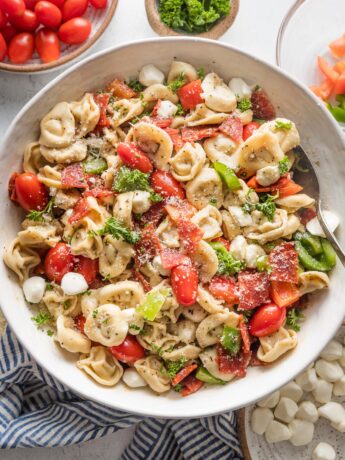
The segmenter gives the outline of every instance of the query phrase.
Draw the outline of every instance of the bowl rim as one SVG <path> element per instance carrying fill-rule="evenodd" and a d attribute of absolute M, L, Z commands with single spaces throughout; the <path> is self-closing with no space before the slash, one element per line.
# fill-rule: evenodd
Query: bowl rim
<path fill-rule="evenodd" d="M 281 75 L 289 80 L 307 95 L 318 107 L 328 119 L 330 123 L 333 127 L 345 149 L 345 139 L 339 126 L 324 106 L 320 106 L 318 98 L 304 85 L 291 76 L 285 71 L 273 64 L 269 63 L 246 52 L 238 48 L 223 42 L 197 37 L 177 37 L 156 37 L 127 42 L 122 43 L 98 52 L 82 60 L 63 72 L 52 80 L 30 99 L 18 113 L 9 126 L 3 138 L 3 144 L 8 142 L 18 122 L 29 108 L 33 106 L 45 93 L 78 69 L 84 66 L 90 62 L 108 54 L 138 45 L 143 45 L 156 44 L 160 42 L 167 42 L 172 44 L 175 42 L 187 42 L 197 44 L 203 43 L 233 51 L 269 68 L 273 72 Z M 158 417 L 164 419 L 187 419 L 206 417 L 223 413 L 230 410 L 236 410 L 251 404 L 267 395 L 266 391 L 261 392 L 255 396 L 251 396 L 243 403 L 228 404 L 224 401 L 224 407 L 219 410 L 207 407 L 201 408 L 196 407 L 188 413 L 184 412 L 177 415 L 173 414 L 162 413 L 159 408 L 159 404 L 150 411 L 143 410 L 139 407 L 135 410 L 128 409 L 125 404 L 121 400 L 113 401 L 117 404 L 113 404 L 104 401 L 97 397 L 97 393 L 83 392 L 69 384 L 66 384 L 61 376 L 57 375 L 54 369 L 47 370 L 45 366 L 41 361 L 39 354 L 33 359 L 43 368 L 59 382 L 81 397 L 95 402 L 110 408 L 142 416 Z M 324 345 L 320 346 L 314 348 L 314 354 L 304 359 L 302 368 L 299 367 L 289 374 L 287 378 L 283 375 L 277 383 L 276 391 L 292 379 L 317 358 Z M 31 349 L 30 344 L 25 335 L 17 338 L 27 351 Z M 339 317 L 339 321 L 330 332 L 329 341 L 334 336 L 342 323 L 343 319 Z M 16 324 L 12 326 L 11 322 L 8 322 L 14 332 L 16 331 Z M 6 311 L 2 310 L 5 317 L 8 321 Z"/>
<path fill-rule="evenodd" d="M 0 62 L 0 71 L 19 73 L 20 74 L 27 73 L 27 74 L 43 72 L 52 70 L 64 65 L 80 56 L 92 47 L 103 34 L 114 16 L 118 4 L 118 0 L 111 0 L 110 6 L 107 10 L 102 23 L 94 35 L 79 46 L 76 49 L 55 61 L 47 63 L 39 63 L 24 65 L 13 64 L 4 62 Z"/>

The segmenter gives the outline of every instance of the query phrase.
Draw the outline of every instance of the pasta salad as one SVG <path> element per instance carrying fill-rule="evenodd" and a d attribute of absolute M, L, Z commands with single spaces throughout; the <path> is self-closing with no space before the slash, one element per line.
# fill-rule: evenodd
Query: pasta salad
<path fill-rule="evenodd" d="M 293 149 L 301 143 L 298 131 L 293 121 L 278 117 L 265 91 L 236 77 L 226 84 L 217 73 L 197 70 L 189 63 L 173 61 L 167 76 L 152 64 L 141 69 L 137 80 L 126 81 L 116 78 L 104 89 L 87 93 L 78 101 L 57 103 L 41 120 L 39 140 L 26 145 L 22 172 L 13 172 L 9 184 L 10 199 L 21 206 L 27 214 L 16 237 L 6 250 L 4 261 L 17 276 L 27 302 L 34 311 L 32 320 L 62 348 L 76 355 L 76 366 L 99 384 L 112 387 L 121 380 L 130 387 L 149 386 L 155 393 L 164 393 L 172 389 L 187 397 L 205 385 L 222 385 L 236 378 L 245 378 L 248 367 L 271 364 L 297 345 L 297 336 L 306 294 L 329 286 L 328 272 L 335 266 L 335 255 L 327 239 L 307 232 L 305 227 L 316 215 L 313 200 L 292 177 L 298 160 Z"/>

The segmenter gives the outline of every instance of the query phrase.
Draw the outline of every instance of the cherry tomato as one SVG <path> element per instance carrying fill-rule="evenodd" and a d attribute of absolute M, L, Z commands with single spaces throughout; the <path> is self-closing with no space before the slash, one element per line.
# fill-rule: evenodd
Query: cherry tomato
<path fill-rule="evenodd" d="M 131 143 L 119 143 L 117 147 L 117 152 L 123 163 L 133 168 L 140 170 L 141 172 L 148 173 L 152 172 L 153 166 L 150 160 L 135 144 Z"/>
<path fill-rule="evenodd" d="M 37 51 L 43 63 L 48 63 L 57 60 L 60 56 L 60 42 L 58 36 L 56 32 L 47 28 L 43 28 L 38 31 L 35 38 L 35 43 Z"/>
<path fill-rule="evenodd" d="M 137 339 L 133 336 L 128 334 L 124 341 L 120 345 L 116 346 L 109 347 L 109 351 L 115 356 L 115 358 L 122 362 L 127 363 L 133 363 L 136 361 L 145 357 L 145 352 L 143 347 L 138 343 Z"/>
<path fill-rule="evenodd" d="M 64 4 L 65 0 L 49 0 L 49 2 L 55 5 L 61 10 Z M 36 2 L 38 1 L 36 0 L 35 0 Z"/>
<path fill-rule="evenodd" d="M 89 258 L 83 256 L 79 256 L 75 258 L 75 271 L 80 274 L 84 276 L 85 279 L 89 286 L 96 278 L 99 270 L 99 263 L 97 258 L 93 260 Z"/>
<path fill-rule="evenodd" d="M 11 40 L 16 34 L 16 30 L 13 26 L 12 24 L 8 23 L 1 29 L 1 32 L 7 44 L 11 41 Z"/>
<path fill-rule="evenodd" d="M 17 16 L 21 16 L 24 12 L 26 8 L 26 6 L 24 0 L 0 0 L 0 7 L 2 11 L 12 17 Z"/>
<path fill-rule="evenodd" d="M 48 201 L 48 192 L 45 186 L 40 182 L 35 174 L 30 172 L 26 172 L 16 176 L 15 181 L 15 194 L 16 200 L 24 210 L 28 211 L 33 210 L 42 210 L 47 205 Z"/>
<path fill-rule="evenodd" d="M 37 3 L 37 0 L 24 0 L 27 10 L 28 9 L 33 11 L 36 3 Z"/>
<path fill-rule="evenodd" d="M 196 301 L 198 288 L 198 275 L 197 271 L 194 266 L 184 265 L 180 265 L 171 269 L 171 283 L 173 291 L 179 304 L 185 306 L 189 306 L 193 305 Z"/>
<path fill-rule="evenodd" d="M 62 279 L 65 274 L 74 270 L 74 258 L 71 252 L 70 248 L 66 243 L 60 242 L 54 247 L 49 250 L 45 258 L 44 264 L 46 276 L 47 276 L 49 280 L 54 281 L 60 284 Z"/>
<path fill-rule="evenodd" d="M 1 32 L 0 33 L 0 61 L 2 61 L 6 55 L 7 49 L 7 45 L 5 40 Z"/>
<path fill-rule="evenodd" d="M 107 0 L 90 0 L 90 4 L 95 8 L 98 9 L 102 9 L 106 7 L 107 5 Z"/>
<path fill-rule="evenodd" d="M 32 56 L 34 51 L 34 38 L 32 34 L 33 33 L 23 32 L 16 35 L 11 39 L 8 50 L 8 55 L 11 62 L 15 64 L 22 64 L 29 60 Z"/>
<path fill-rule="evenodd" d="M 180 99 L 181 104 L 184 110 L 194 109 L 197 105 L 205 101 L 202 96 L 203 90 L 201 86 L 201 80 L 195 80 L 181 87 L 177 92 Z"/>
<path fill-rule="evenodd" d="M 76 327 L 80 332 L 84 333 L 84 328 L 86 320 L 86 319 L 81 313 L 74 318 L 74 322 Z"/>
<path fill-rule="evenodd" d="M 62 8 L 62 16 L 63 22 L 65 22 L 75 17 L 82 16 L 85 12 L 87 8 L 88 4 L 88 0 L 66 0 Z"/>
<path fill-rule="evenodd" d="M 23 31 L 35 31 L 39 24 L 35 12 L 28 9 L 26 9 L 23 14 L 22 16 L 10 18 L 10 21 L 16 29 Z"/>
<path fill-rule="evenodd" d="M 234 280 L 225 276 L 214 276 L 211 281 L 209 287 L 210 292 L 217 298 L 225 301 L 229 305 L 233 305 L 238 303 L 238 299 L 236 283 Z"/>
<path fill-rule="evenodd" d="M 61 24 L 62 18 L 62 14 L 59 8 L 54 4 L 44 0 L 42 0 L 35 4 L 35 11 L 38 21 L 42 24 L 48 27 L 52 28 L 56 28 Z"/>
<path fill-rule="evenodd" d="M 277 331 L 284 322 L 286 318 L 286 309 L 278 307 L 275 303 L 271 303 L 262 306 L 258 308 L 252 317 L 249 323 L 249 330 L 252 336 L 261 337 L 269 335 Z"/>
<path fill-rule="evenodd" d="M 89 36 L 91 32 L 92 27 L 90 22 L 85 18 L 77 17 L 78 18 L 73 18 L 61 25 L 59 29 L 59 37 L 62 42 L 69 44 L 79 44 L 84 42 Z"/>
<path fill-rule="evenodd" d="M 156 170 L 151 176 L 151 185 L 155 192 L 161 195 L 166 198 L 171 197 L 178 197 L 184 200 L 185 194 L 184 190 L 178 181 L 168 172 L 161 170 Z"/>
<path fill-rule="evenodd" d="M 7 18 L 3 11 L 0 8 L 0 29 L 1 29 L 5 26 L 7 22 Z"/>
<path fill-rule="evenodd" d="M 254 121 L 255 122 L 251 122 L 244 126 L 243 131 L 243 139 L 244 141 L 248 139 L 259 127 L 260 129 L 260 125 L 259 123 Z"/>

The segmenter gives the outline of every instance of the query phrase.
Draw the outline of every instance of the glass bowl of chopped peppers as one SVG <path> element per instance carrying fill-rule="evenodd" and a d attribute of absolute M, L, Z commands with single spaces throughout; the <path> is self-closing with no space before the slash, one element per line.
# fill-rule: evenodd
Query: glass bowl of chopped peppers
<path fill-rule="evenodd" d="M 223 35 L 226 31 L 233 23 L 237 15 L 239 8 L 239 0 L 145 0 L 146 11 L 149 22 L 154 31 L 160 35 L 164 36 L 179 35 L 194 35 L 202 37 L 216 39 Z"/>

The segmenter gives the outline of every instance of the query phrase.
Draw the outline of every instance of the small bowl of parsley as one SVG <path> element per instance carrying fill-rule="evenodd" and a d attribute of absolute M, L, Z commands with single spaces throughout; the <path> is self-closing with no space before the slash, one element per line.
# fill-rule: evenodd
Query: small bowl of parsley
<path fill-rule="evenodd" d="M 171 35 L 194 35 L 202 37 L 216 39 L 223 35 L 232 24 L 236 18 L 239 8 L 239 0 L 145 0 L 146 11 L 149 22 L 154 31 L 160 35 L 164 36 Z"/>

